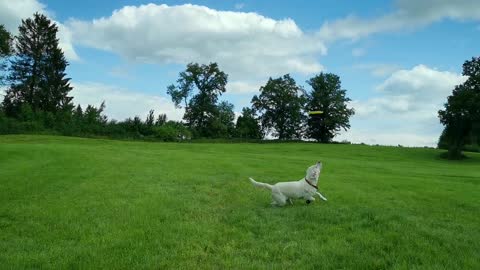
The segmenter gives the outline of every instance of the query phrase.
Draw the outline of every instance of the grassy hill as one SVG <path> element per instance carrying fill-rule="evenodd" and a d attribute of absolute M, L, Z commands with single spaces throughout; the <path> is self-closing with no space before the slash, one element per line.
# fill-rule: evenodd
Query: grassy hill
<path fill-rule="evenodd" d="M 270 269 L 288 268 L 297 269 L 384 269 L 480 269 L 478 254 L 480 247 L 480 154 L 468 153 L 469 159 L 453 162 L 440 159 L 440 150 L 349 145 L 287 144 L 190 144 L 130 142 L 46 136 L 0 136 L 0 264 L 7 268 L 34 268 L 163 269 L 167 268 Z M 271 199 L 268 191 L 256 189 L 248 182 L 248 177 L 271 183 L 302 178 L 307 167 L 318 160 L 324 163 L 319 185 L 328 202 L 318 201 L 308 205 L 298 199 L 293 206 L 278 208 L 270 206 Z"/>

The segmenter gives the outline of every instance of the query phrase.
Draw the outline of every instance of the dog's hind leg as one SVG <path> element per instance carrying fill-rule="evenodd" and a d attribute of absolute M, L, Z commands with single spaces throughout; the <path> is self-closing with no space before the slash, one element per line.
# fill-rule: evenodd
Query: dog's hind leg
<path fill-rule="evenodd" d="M 273 201 L 272 205 L 279 206 L 284 206 L 286 204 L 287 198 L 283 194 L 278 191 L 273 191 L 272 193 L 272 197 Z"/>
<path fill-rule="evenodd" d="M 290 198 L 288 198 L 288 202 L 292 205 L 293 205 L 293 200 Z"/>

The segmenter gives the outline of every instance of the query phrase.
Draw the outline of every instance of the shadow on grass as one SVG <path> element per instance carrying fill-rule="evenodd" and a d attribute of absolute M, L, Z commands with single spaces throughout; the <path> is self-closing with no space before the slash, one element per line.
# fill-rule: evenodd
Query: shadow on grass
<path fill-rule="evenodd" d="M 439 159 L 447 160 L 452 161 L 459 161 L 469 159 L 471 158 L 462 153 L 457 157 L 453 157 L 450 155 L 449 155 L 448 151 L 446 151 L 441 153 L 438 156 Z"/>

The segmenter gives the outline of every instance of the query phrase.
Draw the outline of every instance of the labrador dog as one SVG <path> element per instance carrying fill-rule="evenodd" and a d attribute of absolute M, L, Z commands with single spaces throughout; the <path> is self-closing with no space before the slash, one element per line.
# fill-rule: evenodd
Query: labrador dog
<path fill-rule="evenodd" d="M 314 195 L 318 195 L 322 200 L 328 201 L 323 195 L 318 192 L 318 186 L 317 188 L 318 180 L 322 167 L 322 162 L 317 162 L 316 164 L 309 167 L 306 172 L 306 176 L 300 180 L 296 181 L 286 182 L 280 182 L 273 185 L 268 184 L 255 181 L 253 178 L 249 178 L 252 184 L 257 187 L 267 189 L 271 191 L 273 200 L 272 205 L 277 206 L 284 206 L 288 200 L 289 204 L 293 204 L 292 199 L 298 199 L 302 198 L 306 200 L 307 204 L 315 200 Z"/>

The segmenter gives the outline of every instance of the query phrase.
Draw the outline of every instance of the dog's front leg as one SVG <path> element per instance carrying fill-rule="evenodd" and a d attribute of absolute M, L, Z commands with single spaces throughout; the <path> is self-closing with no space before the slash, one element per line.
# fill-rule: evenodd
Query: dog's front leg
<path fill-rule="evenodd" d="M 290 198 L 288 198 L 288 202 L 292 205 L 293 205 L 293 200 Z"/>
<path fill-rule="evenodd" d="M 321 194 L 318 192 L 315 193 L 318 195 L 319 195 L 319 197 L 325 201 L 327 201 L 327 198 L 326 198 Z"/>

